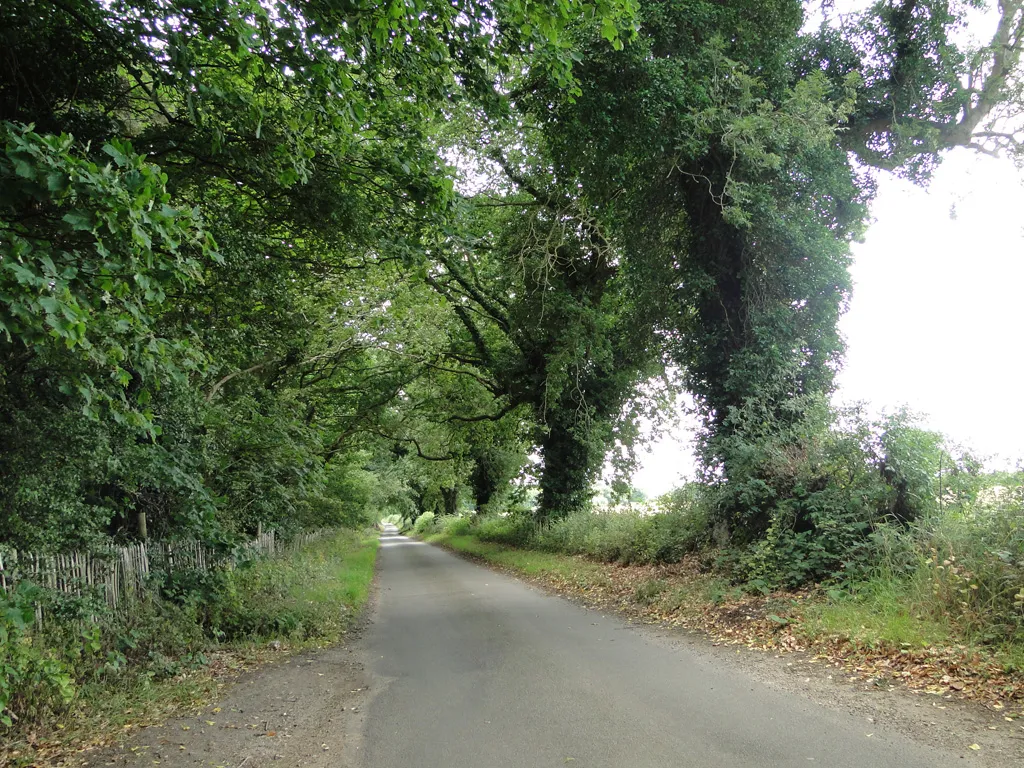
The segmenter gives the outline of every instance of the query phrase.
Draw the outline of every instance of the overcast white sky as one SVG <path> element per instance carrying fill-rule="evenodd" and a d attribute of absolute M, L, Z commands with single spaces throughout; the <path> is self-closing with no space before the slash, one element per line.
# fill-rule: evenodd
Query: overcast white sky
<path fill-rule="evenodd" d="M 838 401 L 866 400 L 875 412 L 905 404 L 925 414 L 925 424 L 985 455 L 997 454 L 1007 462 L 1024 457 L 1024 195 L 1023 175 L 1013 164 L 960 150 L 949 154 L 927 189 L 884 175 L 873 209 L 874 221 L 863 244 L 855 245 L 852 271 L 855 287 L 851 306 L 840 325 L 848 343 L 847 363 L 839 378 Z M 650 495 L 663 493 L 677 483 L 681 472 L 692 472 L 693 461 L 688 432 L 684 428 L 656 445 L 633 480 L 636 486 Z"/>
<path fill-rule="evenodd" d="M 852 273 L 856 285 L 851 308 L 841 325 L 849 346 L 846 368 L 840 377 L 840 395 L 850 399 L 864 399 L 879 407 L 905 403 L 928 414 L 927 424 L 984 453 L 1011 459 L 1024 457 L 1024 401 L 1021 332 L 1024 327 L 1024 188 L 1021 174 L 1013 164 L 962 150 L 950 153 L 927 190 L 892 178 L 885 178 L 873 210 L 876 220 L 863 244 L 855 247 Z"/>

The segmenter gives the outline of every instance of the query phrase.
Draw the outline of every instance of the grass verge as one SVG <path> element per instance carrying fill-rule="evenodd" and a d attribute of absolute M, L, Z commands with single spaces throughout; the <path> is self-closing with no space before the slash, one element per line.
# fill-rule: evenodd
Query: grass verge
<path fill-rule="evenodd" d="M 494 542 L 482 541 L 471 534 L 457 534 L 435 533 L 424 537 L 424 541 L 440 544 L 462 554 L 479 559 L 528 577 L 540 577 L 574 583 L 582 587 L 607 583 L 600 565 L 580 558 L 545 552 L 511 547 Z"/>
<path fill-rule="evenodd" d="M 152 599 L 136 607 L 131 616 L 108 617 L 102 629 L 47 628 L 20 639 L 20 643 L 40 649 L 45 657 L 61 665 L 70 683 L 73 694 L 62 705 L 33 701 L 30 687 L 18 697 L 24 715 L 9 728 L 0 728 L 0 765 L 76 765 L 76 755 L 111 743 L 132 730 L 206 705 L 230 676 L 288 652 L 324 646 L 342 639 L 366 602 L 373 576 L 378 544 L 377 533 L 342 531 L 281 558 L 258 560 L 223 574 L 211 585 L 205 582 L 175 600 Z M 83 636 L 94 650 L 81 651 Z"/>

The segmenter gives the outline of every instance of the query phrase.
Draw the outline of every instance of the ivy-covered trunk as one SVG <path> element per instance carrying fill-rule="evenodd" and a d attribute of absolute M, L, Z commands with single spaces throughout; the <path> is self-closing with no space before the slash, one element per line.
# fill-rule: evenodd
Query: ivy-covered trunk
<path fill-rule="evenodd" d="M 486 509 L 499 492 L 502 486 L 510 480 L 509 474 L 506 470 L 506 465 L 512 462 L 502 462 L 501 449 L 497 447 L 477 445 L 473 450 L 471 455 L 474 461 L 474 467 L 469 476 L 469 483 L 478 509 Z"/>
<path fill-rule="evenodd" d="M 806 419 L 809 405 L 830 392 L 842 345 L 835 325 L 848 288 L 845 255 L 834 241 L 824 248 L 805 236 L 797 238 L 775 210 L 757 200 L 751 204 L 758 215 L 743 227 L 728 221 L 720 204 L 708 192 L 707 182 L 686 181 L 685 201 L 692 230 L 692 254 L 680 299 L 694 309 L 695 323 L 680 347 L 690 386 L 703 409 L 707 431 L 703 445 L 704 460 L 725 482 L 719 513 L 736 539 L 757 539 L 769 525 L 774 504 L 789 492 L 773 474 L 776 450 L 795 457 L 801 453 L 801 430 L 793 428 Z M 724 188 L 726 172 L 712 159 L 700 179 L 711 178 Z"/>
<path fill-rule="evenodd" d="M 600 446 L 595 447 L 590 429 L 582 424 L 572 424 L 566 419 L 553 421 L 540 443 L 544 467 L 539 483 L 541 492 L 537 512 L 538 520 L 552 520 L 590 508 L 591 486 L 600 468 L 604 453 Z"/>

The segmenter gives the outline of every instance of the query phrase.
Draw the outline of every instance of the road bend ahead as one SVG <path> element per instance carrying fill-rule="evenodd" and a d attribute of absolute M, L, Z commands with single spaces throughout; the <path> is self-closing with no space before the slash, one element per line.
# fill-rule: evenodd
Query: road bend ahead
<path fill-rule="evenodd" d="M 799 695 L 771 689 L 718 660 L 689 650 L 657 644 L 624 622 L 577 606 L 441 550 L 388 532 L 381 541 L 379 606 L 367 639 L 377 694 L 369 705 L 363 742 L 364 768 L 732 768 L 818 765 L 855 768 L 932 768 L 965 763 L 959 757 L 922 746 L 860 718 L 826 709 Z"/>

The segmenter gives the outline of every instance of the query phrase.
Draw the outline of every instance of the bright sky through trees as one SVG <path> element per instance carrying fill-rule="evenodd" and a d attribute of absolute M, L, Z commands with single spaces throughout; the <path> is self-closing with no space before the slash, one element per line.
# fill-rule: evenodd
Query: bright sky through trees
<path fill-rule="evenodd" d="M 875 408 L 904 403 L 927 414 L 926 424 L 985 454 L 999 454 L 1004 461 L 1024 457 L 1024 402 L 1019 398 L 1024 367 L 1020 355 L 1021 309 L 1020 287 L 1024 282 L 1024 194 L 1020 173 L 1012 164 L 963 151 L 951 153 L 927 190 L 889 177 L 883 181 L 874 209 L 875 221 L 864 243 L 855 247 L 853 273 L 855 289 L 851 308 L 841 325 L 849 345 L 846 368 L 839 380 L 841 398 L 868 400 Z"/>
<path fill-rule="evenodd" d="M 963 148 L 948 152 L 927 188 L 882 172 L 865 242 L 853 246 L 854 291 L 850 307 L 839 326 L 849 345 L 835 400 L 839 403 L 865 402 L 871 412 L 882 413 L 905 405 L 921 415 L 923 426 L 943 433 L 989 460 L 993 468 L 1013 465 L 1024 458 L 1024 400 L 1019 395 L 1024 377 L 1024 360 L 1021 355 L 1021 287 L 1024 283 L 1024 173 L 1009 160 L 989 157 Z M 697 421 L 684 421 L 682 428 L 658 441 L 643 458 L 633 484 L 650 495 L 661 494 L 695 471 L 691 440 Z M 995 6 L 973 12 L 961 39 L 977 44 L 989 38 L 998 18 Z M 870 6 L 866 0 L 847 0 L 829 4 L 832 19 Z M 821 14 L 810 13 L 807 28 L 820 24 Z"/>
<path fill-rule="evenodd" d="M 988 158 L 965 149 L 950 152 L 927 189 L 884 174 L 873 209 L 874 221 L 863 244 L 854 245 L 854 291 L 850 309 L 840 324 L 849 345 L 844 369 L 839 378 L 838 402 L 866 401 L 873 412 L 907 405 L 925 416 L 923 423 L 986 456 L 998 454 L 992 463 L 998 466 L 1024 457 L 1024 399 L 1020 395 L 1024 372 L 1021 350 L 1022 309 L 1021 288 L 1024 281 L 1024 177 L 1010 161 Z M 676 483 L 680 472 L 691 474 L 694 466 L 687 427 L 660 441 L 644 459 L 633 483 L 648 494 L 664 493 Z"/>

